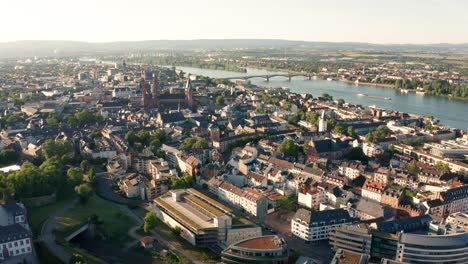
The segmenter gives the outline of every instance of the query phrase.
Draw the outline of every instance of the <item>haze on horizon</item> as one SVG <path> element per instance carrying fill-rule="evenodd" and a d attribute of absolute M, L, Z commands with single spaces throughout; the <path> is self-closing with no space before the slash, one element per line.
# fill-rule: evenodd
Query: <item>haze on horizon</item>
<path fill-rule="evenodd" d="M 16 0 L 0 2 L 2 32 L 0 36 L 0 42 L 24 40 L 68 40 L 94 42 L 129 41 L 168 39 L 178 40 L 195 39 L 275 39 L 340 42 L 363 42 L 389 44 L 468 43 L 468 17 L 465 12 L 468 8 L 468 1 L 460 0 L 359 0 L 331 0 L 327 1 L 305 0 L 236 0 L 231 1 L 209 0 L 181 0 L 177 1 L 145 0 Z"/>

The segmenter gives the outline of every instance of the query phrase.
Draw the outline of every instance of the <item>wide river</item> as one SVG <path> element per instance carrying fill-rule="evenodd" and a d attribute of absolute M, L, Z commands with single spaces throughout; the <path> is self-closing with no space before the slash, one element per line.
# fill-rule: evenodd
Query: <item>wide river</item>
<path fill-rule="evenodd" d="M 381 108 L 390 109 L 424 116 L 431 115 L 440 120 L 440 122 L 452 127 L 468 130 L 468 102 L 449 99 L 442 97 L 417 95 L 413 93 L 404 94 L 394 89 L 385 88 L 365 85 L 359 85 L 351 84 L 338 81 L 317 80 L 308 80 L 304 77 L 292 77 L 291 83 L 284 77 L 273 77 L 267 82 L 262 78 L 254 78 L 250 79 L 253 84 L 266 87 L 277 87 L 282 86 L 290 88 L 291 92 L 302 93 L 308 93 L 314 96 L 319 96 L 323 93 L 327 93 L 333 96 L 335 99 L 342 98 L 347 102 L 369 106 L 374 105 Z M 213 78 L 221 78 L 254 75 L 275 74 L 284 74 L 284 72 L 277 72 L 252 68 L 248 68 L 246 73 L 185 67 L 177 67 L 187 73 L 206 76 Z M 391 100 L 380 99 L 358 96 L 358 94 L 364 94 L 391 98 Z"/>

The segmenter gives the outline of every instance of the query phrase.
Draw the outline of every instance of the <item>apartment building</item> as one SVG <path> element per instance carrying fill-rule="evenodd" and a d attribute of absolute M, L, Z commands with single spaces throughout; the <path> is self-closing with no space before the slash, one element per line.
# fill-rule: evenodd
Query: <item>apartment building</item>
<path fill-rule="evenodd" d="M 358 219 L 350 217 L 349 213 L 343 209 L 328 210 L 324 211 L 313 212 L 300 208 L 295 214 L 291 222 L 291 230 L 293 235 L 308 242 L 314 241 L 325 240 L 329 239 L 331 233 L 338 227 L 348 224 L 354 224 L 358 222 Z"/>
<path fill-rule="evenodd" d="M 268 203 L 267 197 L 263 193 L 252 188 L 246 188 L 242 189 L 226 181 L 222 181 L 212 177 L 208 183 L 209 190 L 216 195 L 220 199 L 239 209 L 243 210 L 249 214 L 263 220 L 267 213 Z"/>

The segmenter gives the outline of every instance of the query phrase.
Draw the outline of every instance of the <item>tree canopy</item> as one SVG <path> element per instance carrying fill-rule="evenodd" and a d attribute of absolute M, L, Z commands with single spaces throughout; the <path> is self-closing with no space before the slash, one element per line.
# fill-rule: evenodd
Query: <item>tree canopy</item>
<path fill-rule="evenodd" d="M 19 158 L 20 158 L 20 154 L 16 151 L 12 149 L 5 149 L 0 152 L 0 165 L 10 165 L 15 163 L 18 162 Z"/>
<path fill-rule="evenodd" d="M 277 150 L 280 154 L 281 153 L 286 156 L 291 157 L 297 158 L 299 153 L 299 148 L 294 142 L 292 139 L 287 138 L 283 140 L 283 141 L 280 145 Z"/>
<path fill-rule="evenodd" d="M 87 203 L 91 196 L 93 192 L 91 187 L 88 184 L 84 183 L 83 184 L 77 185 L 74 189 L 77 194 L 79 198 L 80 203 L 84 204 Z"/>
<path fill-rule="evenodd" d="M 184 140 L 180 146 L 180 148 L 184 150 L 191 149 L 204 149 L 208 148 L 208 141 L 207 143 L 206 139 L 202 138 L 197 139 L 192 137 L 191 137 L 184 139 Z"/>
<path fill-rule="evenodd" d="M 157 216 L 154 212 L 147 212 L 144 218 L 144 224 L 143 228 L 144 232 L 148 232 L 156 227 L 159 220 Z"/>
<path fill-rule="evenodd" d="M 42 146 L 43 152 L 46 158 L 48 159 L 54 157 L 58 157 L 62 159 L 65 157 L 69 157 L 73 156 L 73 151 L 74 153 L 73 147 L 69 141 L 63 139 L 59 140 L 47 139 Z"/>

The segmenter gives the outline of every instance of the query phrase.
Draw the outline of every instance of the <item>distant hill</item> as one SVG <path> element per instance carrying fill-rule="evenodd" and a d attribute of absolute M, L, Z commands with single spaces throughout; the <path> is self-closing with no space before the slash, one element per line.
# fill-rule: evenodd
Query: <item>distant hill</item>
<path fill-rule="evenodd" d="M 97 43 L 73 41 L 39 41 L 31 40 L 12 42 L 6 42 L 0 43 L 0 57 L 36 56 L 65 55 L 92 55 L 128 51 L 145 50 L 168 49 L 183 49 L 187 50 L 200 49 L 234 49 L 249 48 L 253 49 L 258 48 L 292 48 L 297 47 L 319 49 L 393 49 L 397 50 L 402 49 L 468 49 L 468 43 L 462 44 L 429 44 L 425 45 L 411 44 L 380 44 L 349 42 L 320 42 L 298 41 L 267 39 L 200 39 L 198 40 L 158 40 L 136 41 L 123 41 L 103 43 Z"/>

